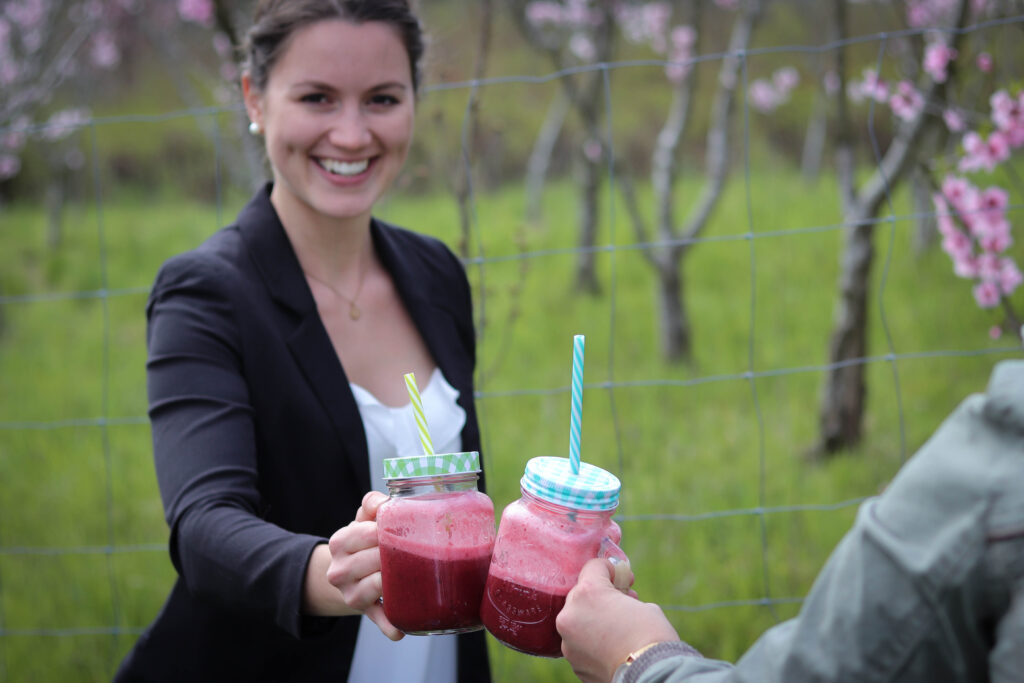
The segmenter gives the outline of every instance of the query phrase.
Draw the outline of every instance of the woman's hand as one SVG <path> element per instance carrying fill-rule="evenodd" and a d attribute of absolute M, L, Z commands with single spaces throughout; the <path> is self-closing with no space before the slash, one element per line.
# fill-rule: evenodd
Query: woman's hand
<path fill-rule="evenodd" d="M 346 605 L 353 610 L 364 614 L 374 622 L 390 640 L 400 640 L 404 634 L 392 625 L 385 615 L 380 600 L 382 593 L 381 565 L 377 534 L 376 514 L 381 504 L 388 499 L 383 493 L 372 491 L 365 495 L 353 521 L 333 534 L 329 542 L 330 562 L 326 572 L 327 581 L 339 591 Z"/>
<path fill-rule="evenodd" d="M 599 558 L 588 561 L 581 571 L 577 584 L 569 593 L 563 608 L 556 618 L 556 627 L 563 639 L 562 651 L 577 676 L 585 683 L 611 680 L 616 669 L 630 653 L 650 643 L 679 640 L 678 635 L 658 605 L 638 601 L 635 592 L 625 587 L 632 584 L 632 574 L 627 563 L 614 564 L 608 560 Z"/>

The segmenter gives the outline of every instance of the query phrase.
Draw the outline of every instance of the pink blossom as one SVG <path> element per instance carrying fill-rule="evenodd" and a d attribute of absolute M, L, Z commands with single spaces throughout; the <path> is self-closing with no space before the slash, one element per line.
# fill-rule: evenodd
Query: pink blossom
<path fill-rule="evenodd" d="M 217 54 L 222 58 L 228 58 L 232 55 L 233 46 L 230 39 L 225 33 L 219 31 L 214 34 L 212 40 L 212 44 Z"/>
<path fill-rule="evenodd" d="M 593 61 L 596 57 L 596 48 L 590 38 L 586 35 L 582 33 L 576 33 L 570 38 L 569 45 L 570 52 L 583 62 L 588 62 Z"/>
<path fill-rule="evenodd" d="M 990 105 L 992 112 L 992 120 L 1000 130 L 1006 130 L 1020 124 L 1024 115 L 1024 107 L 1020 101 L 1009 94 L 1004 88 L 993 94 L 990 98 Z"/>
<path fill-rule="evenodd" d="M 1001 267 L 999 275 L 999 286 L 1002 292 L 1006 296 L 1011 295 L 1024 281 L 1024 274 L 1022 274 L 1016 263 L 1011 258 L 1004 258 L 1001 262 Z"/>
<path fill-rule="evenodd" d="M 886 102 L 889 98 L 889 89 L 887 83 L 878 77 L 875 70 L 868 68 L 863 71 L 863 80 L 859 83 L 855 82 L 851 82 L 848 87 L 850 97 L 856 101 L 858 101 L 866 97 L 873 99 L 880 103 Z"/>
<path fill-rule="evenodd" d="M 183 21 L 196 23 L 202 25 L 207 26 L 212 23 L 214 9 L 211 0 L 178 0 L 178 11 L 179 15 Z"/>
<path fill-rule="evenodd" d="M 947 80 L 948 74 L 948 65 L 957 57 L 957 50 L 954 49 L 941 42 L 936 42 L 928 45 L 925 50 L 925 54 L 923 64 L 923 69 L 936 83 L 943 83 Z"/>
<path fill-rule="evenodd" d="M 222 79 L 226 81 L 233 82 L 239 78 L 239 72 L 237 67 L 233 62 L 225 61 L 220 66 L 219 70 Z"/>
<path fill-rule="evenodd" d="M 1004 90 L 1000 90 L 993 94 L 990 100 L 992 112 L 992 119 L 998 129 L 1005 137 L 1009 145 L 1013 148 L 1024 146 L 1024 89 L 1015 98 Z"/>
<path fill-rule="evenodd" d="M 944 25 L 948 21 L 955 7 L 955 0 L 907 0 L 906 4 L 907 12 L 907 22 L 913 28 Z"/>
<path fill-rule="evenodd" d="M 942 184 L 942 194 L 947 199 L 957 212 L 966 213 L 974 211 L 978 204 L 979 198 L 979 192 L 967 179 L 951 175 L 947 175 Z"/>
<path fill-rule="evenodd" d="M 600 141 L 590 138 L 583 144 L 583 152 L 585 157 L 592 162 L 597 162 L 601 160 L 603 150 L 603 146 Z"/>
<path fill-rule="evenodd" d="M 9 86 L 16 82 L 20 74 L 18 66 L 12 58 L 4 58 L 0 60 L 0 87 Z"/>
<path fill-rule="evenodd" d="M 692 57 L 692 48 L 695 43 L 697 35 L 696 30 L 689 26 L 681 25 L 672 29 L 670 36 L 671 47 L 669 57 L 670 62 L 666 67 L 666 76 L 671 82 L 678 83 L 683 81 L 688 75 L 692 69 L 690 61 Z"/>
<path fill-rule="evenodd" d="M 18 2 L 5 3 L 4 9 L 7 17 L 23 31 L 38 28 L 45 18 L 47 13 L 47 8 L 46 3 L 41 0 L 22 0 Z"/>
<path fill-rule="evenodd" d="M 958 169 L 962 172 L 970 172 L 980 170 L 992 171 L 998 164 L 1009 158 L 1010 150 L 1009 140 L 999 131 L 995 131 L 986 139 L 981 137 L 977 132 L 969 132 L 964 137 L 963 143 L 965 151 L 965 155 L 958 164 Z"/>
<path fill-rule="evenodd" d="M 989 335 L 992 340 L 998 340 L 1002 335 L 1002 330 L 1001 326 L 997 325 L 992 325 L 989 330 Z"/>
<path fill-rule="evenodd" d="M 976 285 L 973 290 L 974 297 L 979 307 L 984 308 L 992 308 L 998 305 L 1000 300 L 1000 288 L 996 283 L 989 281 L 985 281 Z"/>
<path fill-rule="evenodd" d="M 692 26 L 686 25 L 681 25 L 673 28 L 670 35 L 671 42 L 674 48 L 679 49 L 683 49 L 689 51 L 695 43 L 697 36 L 697 32 Z"/>
<path fill-rule="evenodd" d="M 764 79 L 758 79 L 750 83 L 748 90 L 749 101 L 754 108 L 763 113 L 771 112 L 779 106 L 780 102 L 779 96 L 771 82 Z"/>
<path fill-rule="evenodd" d="M 68 109 L 55 112 L 43 127 L 40 134 L 42 138 L 51 141 L 60 139 L 69 135 L 86 124 L 88 120 L 88 113 L 83 109 Z"/>
<path fill-rule="evenodd" d="M 894 114 L 899 118 L 905 121 L 911 121 L 917 116 L 924 106 L 924 102 L 923 98 L 910 81 L 903 80 L 898 84 L 896 93 L 892 95 L 889 102 Z"/>
<path fill-rule="evenodd" d="M 11 155 L 0 154 L 0 179 L 5 179 L 13 177 L 20 171 L 21 163 L 18 157 Z"/>
<path fill-rule="evenodd" d="M 991 186 L 982 191 L 978 203 L 978 209 L 981 213 L 982 218 L 987 222 L 991 224 L 997 223 L 1005 219 L 1005 210 L 1008 204 L 1008 194 L 1006 190 L 997 186 Z"/>
<path fill-rule="evenodd" d="M 986 52 L 981 52 L 976 59 L 976 65 L 982 72 L 987 73 L 991 71 L 993 66 L 993 60 L 990 54 Z"/>
<path fill-rule="evenodd" d="M 952 255 L 954 267 L 954 274 L 958 277 L 965 279 L 976 279 L 978 275 L 978 271 L 977 258 L 972 254 L 969 253 L 965 254 L 958 254 Z"/>
<path fill-rule="evenodd" d="M 1013 241 L 1009 222 L 1004 220 L 1000 223 L 987 227 L 979 238 L 979 245 L 986 253 L 993 254 L 998 254 L 1003 252 L 1011 246 Z"/>
<path fill-rule="evenodd" d="M 992 282 L 999 279 L 1002 271 L 1002 265 L 1001 260 L 996 254 L 988 253 L 983 253 L 977 257 L 978 277 L 984 281 Z"/>
<path fill-rule="evenodd" d="M 823 77 L 823 83 L 826 93 L 830 95 L 834 94 L 839 90 L 840 82 L 838 74 L 833 70 L 828 70 Z"/>
<path fill-rule="evenodd" d="M 945 235 L 941 245 L 943 249 L 955 262 L 960 259 L 965 259 L 972 256 L 972 244 L 971 240 L 968 236 L 958 229 L 955 228 Z M 974 277 L 977 272 L 972 272 L 968 277 Z"/>
<path fill-rule="evenodd" d="M 528 4 L 526 8 L 526 16 L 528 21 L 534 25 L 539 25 L 547 23 L 557 24 L 562 22 L 563 18 L 561 4 L 554 2 L 535 1 Z"/>
<path fill-rule="evenodd" d="M 120 50 L 112 35 L 106 31 L 102 31 L 93 35 L 90 53 L 90 60 L 93 65 L 102 69 L 107 69 L 113 67 L 120 61 L 121 55 Z"/>
<path fill-rule="evenodd" d="M 963 132 L 966 127 L 966 122 L 962 114 L 958 110 L 952 109 L 945 109 L 943 112 L 943 119 L 949 131 L 955 133 Z"/>
<path fill-rule="evenodd" d="M 599 25 L 602 20 L 602 16 L 600 12 L 593 9 L 589 6 L 590 0 L 568 0 L 563 10 L 563 22 L 574 27 L 580 28 Z"/>
<path fill-rule="evenodd" d="M 772 80 L 775 86 L 780 93 L 787 94 L 795 88 L 799 83 L 799 73 L 794 67 L 784 67 L 777 70 L 773 73 Z"/>

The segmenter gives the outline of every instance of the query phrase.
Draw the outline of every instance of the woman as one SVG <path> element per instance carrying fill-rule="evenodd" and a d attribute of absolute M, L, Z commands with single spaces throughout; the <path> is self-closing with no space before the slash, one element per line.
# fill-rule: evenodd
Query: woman
<path fill-rule="evenodd" d="M 170 530 L 170 554 L 179 577 L 163 609 L 122 664 L 117 681 L 490 680 L 483 633 L 403 639 L 383 614 L 375 519 L 384 458 L 416 453 L 416 429 L 405 427 L 410 409 L 402 375 L 415 371 L 438 451 L 479 450 L 479 436 L 473 400 L 474 337 L 469 286 L 460 263 L 441 242 L 372 219 L 371 210 L 402 168 L 411 140 L 423 43 L 419 23 L 403 0 L 262 0 L 247 39 L 242 87 L 253 133 L 264 137 L 274 181 L 250 201 L 234 222 L 193 251 L 172 258 L 160 269 L 148 303 L 148 387 L 157 476 Z"/>

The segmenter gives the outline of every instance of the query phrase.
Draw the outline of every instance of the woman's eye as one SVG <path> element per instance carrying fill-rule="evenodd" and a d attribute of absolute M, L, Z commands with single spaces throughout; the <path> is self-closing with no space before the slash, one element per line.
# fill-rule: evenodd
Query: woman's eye
<path fill-rule="evenodd" d="M 312 93 L 304 95 L 299 99 L 303 102 L 317 104 L 326 102 L 327 98 L 325 94 L 321 93 Z"/>
<path fill-rule="evenodd" d="M 398 104 L 399 102 L 398 98 L 392 95 L 386 94 L 375 94 L 370 99 L 370 104 L 378 106 L 392 106 Z"/>

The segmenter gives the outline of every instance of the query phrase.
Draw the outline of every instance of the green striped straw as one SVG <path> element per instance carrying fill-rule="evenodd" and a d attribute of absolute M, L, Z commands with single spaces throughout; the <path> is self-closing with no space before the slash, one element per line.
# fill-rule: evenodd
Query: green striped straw
<path fill-rule="evenodd" d="M 420 395 L 417 386 L 414 373 L 408 373 L 404 375 L 406 385 L 413 409 L 418 429 L 420 441 L 426 455 L 433 455 L 434 451 L 427 424 Z"/>
<path fill-rule="evenodd" d="M 573 353 L 571 397 L 570 451 L 569 456 L 572 474 L 580 474 L 580 453 L 582 406 L 584 355 L 584 344 L 585 340 L 583 335 L 575 335 L 573 342 Z"/>

